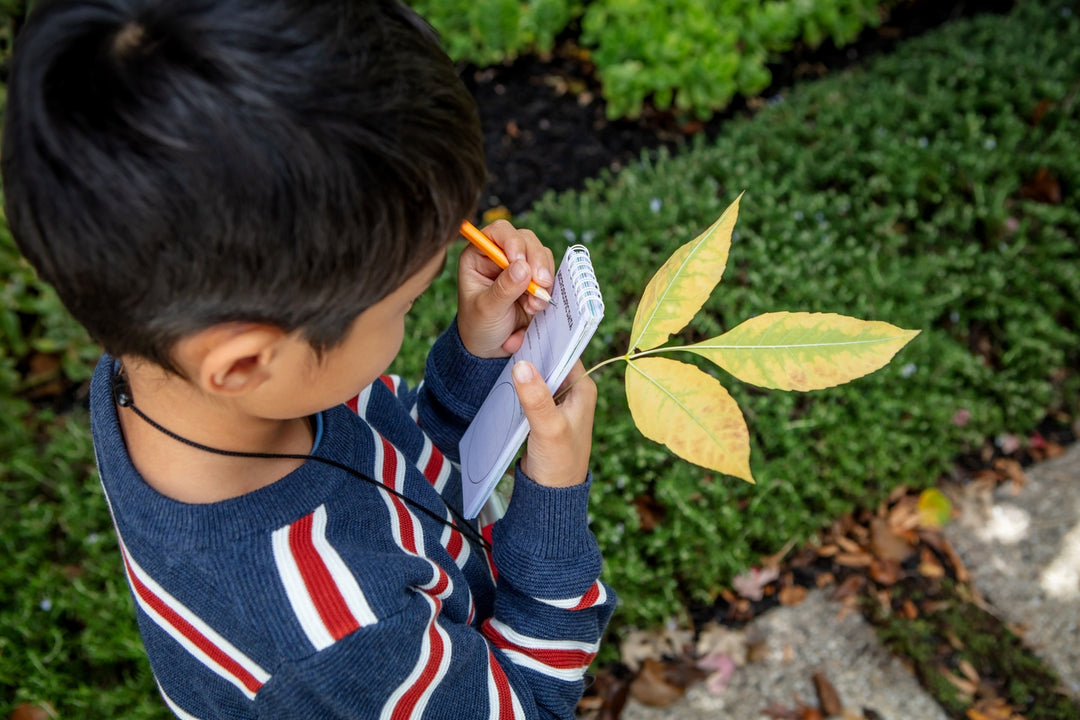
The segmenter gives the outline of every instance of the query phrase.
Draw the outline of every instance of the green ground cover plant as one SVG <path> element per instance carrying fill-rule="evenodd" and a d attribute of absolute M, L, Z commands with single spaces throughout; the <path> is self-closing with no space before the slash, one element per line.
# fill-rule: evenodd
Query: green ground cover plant
<path fill-rule="evenodd" d="M 597 0 L 586 7 L 582 22 L 582 46 L 589 48 L 602 84 L 608 118 L 637 117 L 648 99 L 660 110 L 674 109 L 683 114 L 705 119 L 727 106 L 736 93 L 751 98 L 764 90 L 772 80 L 767 64 L 799 41 L 814 49 L 828 37 L 840 48 L 855 39 L 862 29 L 880 24 L 882 12 L 893 3 L 876 0 L 782 0 L 764 3 L 753 0 Z"/>
<path fill-rule="evenodd" d="M 557 36 L 573 21 L 580 22 L 581 33 L 578 40 L 596 66 L 609 118 L 638 117 L 647 101 L 662 110 L 674 109 L 681 114 L 706 119 L 726 107 L 737 93 L 750 98 L 764 90 L 772 80 L 767 64 L 799 41 L 813 49 L 829 38 L 840 48 L 854 40 L 864 28 L 879 25 L 886 10 L 896 3 L 890 0 L 594 0 L 587 2 L 564 0 L 409 0 L 439 31 L 450 57 L 483 66 L 511 59 L 524 52 L 551 52 Z"/>
<path fill-rule="evenodd" d="M 568 242 L 588 243 L 605 293 L 608 314 L 584 360 L 605 357 L 628 342 L 634 307 L 649 277 L 681 242 L 703 230 L 740 191 L 746 191 L 723 285 L 680 340 L 698 342 L 759 313 L 794 309 L 879 318 L 923 332 L 884 369 L 849 385 L 808 395 L 758 391 L 736 382 L 730 386 L 752 429 L 755 486 L 689 465 L 640 437 L 628 415 L 619 375 L 601 373 L 594 450 L 593 524 L 606 555 L 606 576 L 622 597 L 614 628 L 661 623 L 713 598 L 733 577 L 792 539 L 805 538 L 854 505 L 872 506 L 898 484 L 927 486 L 948 469 L 956 454 L 1002 432 L 1026 433 L 1050 411 L 1076 415 L 1080 384 L 1080 209 L 1080 111 L 1080 24 L 1074 2 L 1031 0 L 1007 17 L 986 17 L 949 26 L 859 70 L 799 88 L 754 117 L 729 124 L 722 137 L 674 157 L 645 157 L 641 165 L 572 193 L 549 196 L 519 222 L 537 230 L 557 252 Z M 74 394 L 74 411 L 59 414 L 30 401 L 35 370 L 78 388 L 97 352 L 20 260 L 5 229 L 0 235 L 0 269 L 4 291 L 0 348 L 0 504 L 3 508 L 0 626 L 0 719 L 20 703 L 48 704 L 63 717 L 167 718 L 141 652 L 114 536 L 98 487 L 81 396 Z M 453 312 L 455 291 L 448 271 L 417 304 L 406 347 L 394 371 L 419 379 L 426 349 Z"/>
<path fill-rule="evenodd" d="M 525 52 L 550 52 L 554 46 L 556 36 L 565 29 L 572 19 L 581 14 L 583 3 L 568 0 L 407 0 L 409 5 L 426 18 L 439 32 L 447 53 L 457 61 L 470 62 L 481 67 L 512 59 Z"/>

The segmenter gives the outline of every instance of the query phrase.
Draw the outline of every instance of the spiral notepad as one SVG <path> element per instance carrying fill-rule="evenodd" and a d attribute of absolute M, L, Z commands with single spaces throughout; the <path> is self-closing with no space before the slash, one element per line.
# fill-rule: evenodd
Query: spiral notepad
<path fill-rule="evenodd" d="M 513 460 L 528 433 L 528 424 L 516 395 L 510 373 L 514 363 L 529 360 L 545 378 L 552 393 L 561 385 L 572 367 L 591 339 L 603 316 L 604 305 L 588 251 L 583 245 L 568 247 L 557 272 L 551 294 L 552 301 L 546 309 L 534 317 L 527 329 L 522 347 L 512 356 L 461 440 L 460 445 L 464 511 L 467 518 L 476 517 Z"/>

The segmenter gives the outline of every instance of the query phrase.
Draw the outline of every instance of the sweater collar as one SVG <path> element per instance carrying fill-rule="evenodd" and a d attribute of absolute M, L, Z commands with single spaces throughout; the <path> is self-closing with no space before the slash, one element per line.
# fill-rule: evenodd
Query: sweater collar
<path fill-rule="evenodd" d="M 330 499 L 349 476 L 322 463 L 310 461 L 273 483 L 241 496 L 207 504 L 184 503 L 165 496 L 146 483 L 132 463 L 124 442 L 111 392 L 115 361 L 106 354 L 98 363 L 91 382 L 90 399 L 91 423 L 99 473 L 118 529 L 125 537 L 132 532 L 159 542 L 167 542 L 174 546 L 203 546 L 229 541 L 250 533 L 271 531 L 294 521 Z M 361 420 L 343 405 L 322 412 L 322 437 L 313 451 L 314 455 L 366 471 L 359 459 L 372 456 L 371 432 L 361 432 Z"/>

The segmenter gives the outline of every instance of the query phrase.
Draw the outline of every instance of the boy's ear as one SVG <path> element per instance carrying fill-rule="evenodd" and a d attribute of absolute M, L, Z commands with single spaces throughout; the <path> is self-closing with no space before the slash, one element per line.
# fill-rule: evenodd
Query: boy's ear
<path fill-rule="evenodd" d="M 181 365 L 189 371 L 189 376 L 202 391 L 212 394 L 236 396 L 253 390 L 271 377 L 271 365 L 279 348 L 279 343 L 287 334 L 279 328 L 263 324 L 243 323 L 224 323 L 206 329 L 182 339 L 175 350 Z"/>

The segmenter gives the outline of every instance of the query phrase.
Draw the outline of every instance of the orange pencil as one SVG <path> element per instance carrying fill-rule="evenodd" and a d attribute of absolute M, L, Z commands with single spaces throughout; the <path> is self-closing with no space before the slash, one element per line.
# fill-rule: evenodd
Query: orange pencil
<path fill-rule="evenodd" d="M 460 229 L 461 234 L 501 268 L 505 269 L 510 263 L 504 252 L 489 238 L 485 235 L 469 221 L 464 220 Z M 549 303 L 552 301 L 550 294 L 531 280 L 527 291 L 533 295 Z"/>

